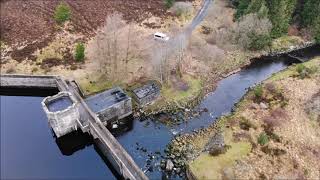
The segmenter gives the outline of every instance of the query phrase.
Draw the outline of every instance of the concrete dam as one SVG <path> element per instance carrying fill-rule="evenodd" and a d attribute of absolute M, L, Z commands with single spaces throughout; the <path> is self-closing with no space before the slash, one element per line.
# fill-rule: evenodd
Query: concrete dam
<path fill-rule="evenodd" d="M 132 113 L 132 107 L 131 98 L 125 94 L 121 88 L 114 88 L 84 99 L 81 91 L 75 82 L 65 80 L 58 76 L 41 76 L 19 75 L 11 75 L 1 74 L 0 79 L 1 87 L 1 91 L 5 89 L 58 89 L 59 93 L 53 96 L 46 97 L 42 102 L 42 106 L 47 115 L 49 124 L 58 138 L 79 129 L 85 133 L 89 133 L 94 139 L 96 144 L 104 155 L 110 162 L 116 171 L 125 179 L 140 179 L 144 180 L 148 178 L 137 165 L 132 158 L 119 143 L 106 127 L 106 125 L 112 123 L 117 120 L 126 117 Z"/>

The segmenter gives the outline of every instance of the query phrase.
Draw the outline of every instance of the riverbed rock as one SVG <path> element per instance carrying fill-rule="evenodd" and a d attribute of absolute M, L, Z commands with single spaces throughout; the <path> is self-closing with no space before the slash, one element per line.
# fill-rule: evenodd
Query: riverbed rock
<path fill-rule="evenodd" d="M 262 109 L 268 109 L 270 107 L 265 103 L 262 102 L 259 104 Z"/>
<path fill-rule="evenodd" d="M 174 167 L 174 164 L 173 163 L 169 158 L 166 162 L 166 171 L 172 171 Z"/>
<path fill-rule="evenodd" d="M 165 160 L 161 160 L 160 163 L 160 167 L 162 170 L 166 169 L 166 161 Z"/>
<path fill-rule="evenodd" d="M 250 107 L 250 109 L 259 109 L 259 105 L 255 103 L 252 103 Z"/>

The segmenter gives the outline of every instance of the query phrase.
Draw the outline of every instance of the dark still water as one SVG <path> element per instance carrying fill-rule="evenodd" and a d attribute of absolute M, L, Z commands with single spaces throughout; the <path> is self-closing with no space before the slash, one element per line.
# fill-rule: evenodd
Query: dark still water
<path fill-rule="evenodd" d="M 89 179 L 98 178 L 102 178 L 115 179 L 110 170 L 92 146 L 87 147 L 68 156 L 61 154 L 69 152 L 61 152 L 56 142 L 48 125 L 46 116 L 41 106 L 42 97 L 0 96 L 1 106 L 1 179 L 51 179 L 64 178 L 62 179 L 72 178 L 76 179 L 83 178 Z M 68 149 L 69 147 L 65 145 L 71 143 L 65 143 L 64 145 L 58 144 L 64 148 Z"/>

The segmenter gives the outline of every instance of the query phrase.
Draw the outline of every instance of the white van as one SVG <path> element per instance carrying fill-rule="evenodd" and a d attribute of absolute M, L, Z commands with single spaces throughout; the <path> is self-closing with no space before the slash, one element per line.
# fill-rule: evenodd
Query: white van
<path fill-rule="evenodd" d="M 166 34 L 158 32 L 157 31 L 154 35 L 154 39 L 156 40 L 167 41 L 170 39 Z"/>

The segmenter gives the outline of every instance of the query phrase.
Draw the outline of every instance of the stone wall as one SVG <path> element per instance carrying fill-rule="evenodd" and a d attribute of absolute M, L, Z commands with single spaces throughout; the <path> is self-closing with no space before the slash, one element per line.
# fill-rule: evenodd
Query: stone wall
<path fill-rule="evenodd" d="M 155 100 L 160 96 L 160 88 L 155 82 L 151 82 L 139 88 L 133 90 L 134 98 L 137 103 L 142 107 L 153 102 Z"/>
<path fill-rule="evenodd" d="M 128 98 L 128 99 L 121 101 L 101 111 L 97 112 L 99 118 L 103 123 L 107 123 L 109 121 L 121 119 L 131 114 L 132 114 L 132 107 L 131 98 Z"/>

